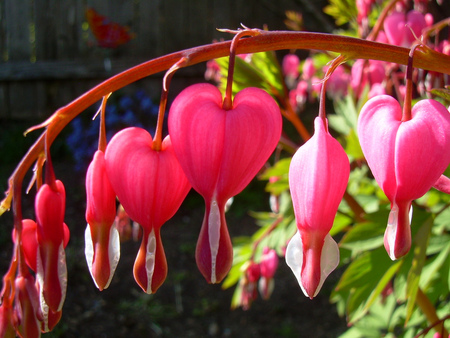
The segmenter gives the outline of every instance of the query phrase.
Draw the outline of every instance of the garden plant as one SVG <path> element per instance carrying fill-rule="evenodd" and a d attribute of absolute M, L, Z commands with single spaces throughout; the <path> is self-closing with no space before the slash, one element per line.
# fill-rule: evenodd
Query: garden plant
<path fill-rule="evenodd" d="M 13 249 L 10 267 L 3 277 L 0 311 L 0 336 L 5 337 L 36 337 L 53 329 L 60 319 L 67 289 L 66 247 L 69 243 L 70 220 L 65 224 L 65 187 L 52 170 L 51 145 L 65 127 L 89 107 L 101 101 L 97 117 L 100 121 L 98 143 L 86 175 L 86 263 L 97 289 L 108 289 L 120 257 L 120 242 L 116 216 L 118 207 L 141 226 L 142 241 L 133 266 L 134 279 L 145 293 L 155 293 L 164 282 L 168 269 L 160 231 L 164 223 L 174 216 L 191 188 L 204 198 L 205 212 L 195 252 L 197 266 L 207 283 L 222 283 L 223 288 L 236 288 L 230 306 L 248 309 L 259 295 L 268 302 L 275 285 L 274 278 L 280 258 L 286 261 L 299 285 L 298 292 L 312 299 L 319 293 L 329 274 L 339 267 L 342 273 L 329 298 L 350 325 L 342 337 L 449 337 L 450 322 L 450 182 L 448 176 L 450 161 L 450 92 L 447 87 L 450 74 L 449 18 L 433 17 L 428 7 L 448 6 L 447 1 L 408 0 L 331 0 L 325 10 L 344 28 L 332 34 L 247 28 L 221 31 L 233 35 L 232 40 L 212 43 L 161 56 L 115 75 L 63 107 L 42 123 L 27 130 L 28 137 L 42 131 L 11 175 L 7 192 L 0 206 L 0 215 L 10 210 L 14 214 Z M 164 71 L 156 131 L 137 126 L 127 127 L 108 139 L 108 99 L 114 92 L 138 80 Z M 260 227 L 252 236 L 235 238 L 227 230 L 226 211 L 233 199 L 255 178 L 266 181 L 271 210 L 250 212 Z M 170 84 L 178 69 L 207 62 L 206 82 L 189 86 L 168 104 Z M 23 219 L 22 212 L 26 174 L 33 169 L 34 175 L 27 189 L 36 189 L 34 219 Z M 285 51 L 281 63 L 275 51 Z M 309 55 L 300 60 L 298 50 Z M 289 14 L 292 22 L 301 17 Z M 167 118 L 168 130 L 162 128 Z"/>

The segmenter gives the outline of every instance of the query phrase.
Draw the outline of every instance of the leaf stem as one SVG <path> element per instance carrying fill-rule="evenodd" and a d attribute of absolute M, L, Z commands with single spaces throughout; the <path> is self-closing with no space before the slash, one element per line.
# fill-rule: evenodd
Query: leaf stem
<path fill-rule="evenodd" d="M 417 304 L 424 314 L 429 322 L 433 324 L 435 331 L 442 334 L 442 337 L 448 337 L 449 333 L 445 328 L 443 323 L 437 315 L 436 310 L 431 302 L 424 292 L 419 287 L 418 289 L 416 299 Z M 437 323 L 435 327 L 433 323 Z"/>

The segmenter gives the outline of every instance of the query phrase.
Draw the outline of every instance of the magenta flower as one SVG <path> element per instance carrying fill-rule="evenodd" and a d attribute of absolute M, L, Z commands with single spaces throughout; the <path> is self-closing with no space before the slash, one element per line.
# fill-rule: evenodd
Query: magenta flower
<path fill-rule="evenodd" d="M 384 239 L 385 247 L 391 259 L 395 260 L 407 254 L 411 246 L 410 217 L 411 202 L 425 194 L 438 180 L 450 162 L 450 115 L 446 108 L 438 102 L 433 100 L 422 100 L 413 107 L 411 120 L 402 121 L 402 109 L 398 101 L 388 95 L 382 95 L 370 99 L 361 110 L 358 122 L 358 132 L 361 146 L 369 166 L 377 182 L 391 202 L 391 211 Z"/>
<path fill-rule="evenodd" d="M 190 186 L 173 151 L 170 137 L 168 136 L 163 140 L 160 151 L 152 150 L 153 141 L 151 136 L 145 129 L 132 127 L 122 130 L 113 137 L 106 148 L 105 158 L 107 175 L 115 192 L 128 215 L 142 226 L 143 236 L 140 249 L 134 264 L 134 276 L 136 281 L 146 293 L 154 293 L 163 283 L 167 274 L 167 264 L 160 234 L 160 227 L 173 216 L 190 190 Z"/>
<path fill-rule="evenodd" d="M 335 269 L 339 262 L 339 250 L 336 243 L 329 234 L 339 205 L 345 191 L 348 181 L 350 168 L 348 158 L 342 146 L 328 133 L 326 122 L 318 116 L 314 121 L 315 131 L 311 139 L 298 149 L 292 159 L 289 171 L 289 183 L 298 230 L 287 246 L 286 255 L 286 261 L 296 277 L 304 294 L 312 299 L 319 292 L 326 277 Z"/>
<path fill-rule="evenodd" d="M 277 269 L 279 261 L 278 256 L 275 250 L 265 247 L 261 258 L 260 265 L 261 278 L 259 280 L 258 285 L 259 291 L 263 299 L 268 300 L 273 292 L 274 286 L 274 282 L 273 278 Z"/>
<path fill-rule="evenodd" d="M 65 299 L 67 284 L 67 271 L 64 246 L 65 240 L 64 220 L 65 208 L 65 190 L 62 182 L 57 180 L 50 184 L 43 184 L 36 195 L 35 204 L 35 208 L 37 228 L 37 240 L 39 248 L 37 255 L 37 278 L 43 299 L 50 309 L 55 312 L 61 310 Z"/>
<path fill-rule="evenodd" d="M 296 78 L 299 76 L 299 72 L 300 60 L 298 56 L 294 54 L 289 54 L 285 55 L 282 61 L 282 66 L 283 74 L 286 76 L 293 77 L 291 78 Z"/>
<path fill-rule="evenodd" d="M 102 290 L 108 287 L 111 281 L 120 258 L 120 243 L 118 230 L 114 222 L 116 215 L 116 196 L 106 173 L 105 161 L 103 151 L 97 150 L 86 174 L 86 194 L 87 198 L 86 219 L 88 224 L 85 233 L 85 254 L 90 273 L 97 287 Z"/>
<path fill-rule="evenodd" d="M 197 84 L 184 89 L 174 101 L 169 112 L 168 125 L 175 152 L 192 187 L 203 196 L 206 206 L 205 216 L 197 244 L 196 259 L 199 269 L 209 283 L 218 283 L 225 277 L 232 265 L 232 247 L 225 220 L 224 210 L 227 200 L 242 191 L 259 171 L 277 145 L 281 132 L 282 120 L 278 105 L 269 94 L 258 88 L 247 88 L 238 93 L 234 100 L 232 109 L 226 110 L 222 108 L 222 95 L 215 86 L 208 84 Z"/>
<path fill-rule="evenodd" d="M 402 12 L 394 12 L 387 17 L 384 22 L 384 30 L 390 44 L 406 47 L 410 48 L 416 38 L 419 38 L 422 34 L 423 29 L 427 27 L 427 22 L 423 13 L 413 10 L 411 10 L 406 14 Z"/>

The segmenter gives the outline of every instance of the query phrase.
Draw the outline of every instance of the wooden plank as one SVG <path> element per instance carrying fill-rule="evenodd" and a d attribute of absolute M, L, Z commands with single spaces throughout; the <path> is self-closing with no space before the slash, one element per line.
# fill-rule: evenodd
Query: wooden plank
<path fill-rule="evenodd" d="M 4 63 L 0 65 L 0 81 L 23 81 L 43 79 L 59 79 L 63 80 L 68 79 L 93 78 L 106 78 L 114 75 L 127 69 L 137 65 L 148 59 L 126 58 L 120 58 L 118 59 L 111 59 L 111 69 L 109 72 L 105 67 L 104 60 L 100 59 L 87 61 L 83 59 L 73 60 L 51 61 L 42 61 L 33 63 L 21 61 Z M 189 70 L 187 72 L 194 72 Z M 189 69 L 193 69 L 191 66 Z"/>
<path fill-rule="evenodd" d="M 136 38 L 131 43 L 138 46 L 138 53 L 144 57 L 149 59 L 154 57 L 161 56 L 164 52 L 163 47 L 163 39 L 162 39 L 164 27 L 163 26 L 165 18 L 163 16 L 163 0 L 154 0 L 150 1 L 139 1 L 138 14 L 136 17 L 137 23 L 134 27 L 136 27 Z"/>
<path fill-rule="evenodd" d="M 34 22 L 31 15 L 32 9 L 28 1 L 20 1 L 8 0 L 4 2 L 5 10 L 5 18 L 4 16 L 6 31 L 6 45 L 8 53 L 6 60 L 30 60 L 32 53 L 32 42 L 30 42 L 30 31 L 34 30 Z"/>
<path fill-rule="evenodd" d="M 8 106 L 8 92 L 9 94 L 8 85 L 6 84 L 0 84 L 0 119 L 7 119 L 9 116 L 10 110 Z"/>

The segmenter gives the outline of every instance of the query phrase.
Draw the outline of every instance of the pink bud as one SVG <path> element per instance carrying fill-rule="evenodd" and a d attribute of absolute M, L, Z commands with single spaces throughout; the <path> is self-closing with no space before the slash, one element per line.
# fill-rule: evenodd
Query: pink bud
<path fill-rule="evenodd" d="M 168 126 L 172 139 L 174 150 L 192 187 L 203 196 L 206 206 L 205 215 L 196 249 L 196 258 L 199 269 L 209 283 L 218 283 L 225 277 L 232 265 L 232 247 L 225 220 L 224 207 L 228 199 L 242 191 L 262 167 L 275 148 L 281 134 L 281 116 L 278 105 L 269 94 L 259 88 L 247 88 L 241 91 L 235 96 L 232 109 L 226 110 L 222 108 L 222 95 L 215 86 L 208 84 L 196 84 L 183 90 L 174 101 L 169 111 Z"/>
<path fill-rule="evenodd" d="M 65 190 L 62 182 L 57 180 L 53 185 L 45 184 L 41 186 L 36 196 L 35 205 L 35 209 L 37 224 L 37 239 L 39 246 L 37 257 L 37 278 L 42 289 L 43 296 L 50 309 L 57 311 L 61 310 L 65 299 L 67 284 L 67 271 L 64 248 L 65 238 L 64 222 L 65 204 Z"/>
<path fill-rule="evenodd" d="M 275 250 L 265 247 L 263 251 L 263 254 L 260 262 L 261 276 L 268 278 L 273 278 L 278 266 L 278 256 Z"/>
<path fill-rule="evenodd" d="M 302 72 L 302 76 L 304 80 L 307 80 L 312 79 L 316 71 L 316 69 L 314 65 L 314 60 L 311 58 L 306 58 L 303 65 Z"/>
<path fill-rule="evenodd" d="M 39 309 L 39 296 L 35 285 L 34 278 L 28 273 L 27 276 L 18 276 L 15 281 L 16 295 L 15 307 L 18 323 L 18 332 L 24 337 L 40 337 L 40 323 L 38 319 Z"/>
<path fill-rule="evenodd" d="M 120 256 L 120 243 L 118 230 L 114 223 L 116 215 L 116 196 L 106 173 L 104 154 L 102 151 L 98 150 L 88 168 L 86 176 L 86 190 L 87 200 L 86 219 L 88 223 L 85 233 L 85 254 L 90 273 L 97 287 L 102 290 L 108 287 L 118 263 Z"/>
<path fill-rule="evenodd" d="M 282 66 L 283 74 L 290 77 L 296 79 L 299 75 L 299 70 L 300 60 L 298 56 L 294 54 L 289 54 L 285 55 L 282 61 Z"/>
<path fill-rule="evenodd" d="M 411 201 L 424 195 L 438 180 L 450 162 L 450 115 L 446 108 L 438 102 L 433 100 L 422 100 L 413 107 L 411 120 L 402 121 L 402 109 L 395 99 L 386 95 L 381 95 L 370 99 L 363 107 L 359 116 L 358 125 L 358 133 L 362 149 L 368 164 L 377 182 L 391 202 L 391 210 L 385 235 L 385 247 L 392 261 L 407 254 L 411 246 L 410 215 Z"/>
<path fill-rule="evenodd" d="M 286 261 L 296 277 L 305 295 L 312 298 L 318 293 L 324 281 L 331 271 L 335 269 L 339 262 L 339 250 L 336 243 L 329 234 L 338 207 L 347 186 L 350 168 L 348 158 L 341 145 L 327 132 L 327 126 L 322 118 L 318 117 L 314 120 L 315 131 L 313 137 L 297 150 L 292 160 L 289 171 L 289 183 L 298 230 L 289 243 L 286 252 Z"/>

